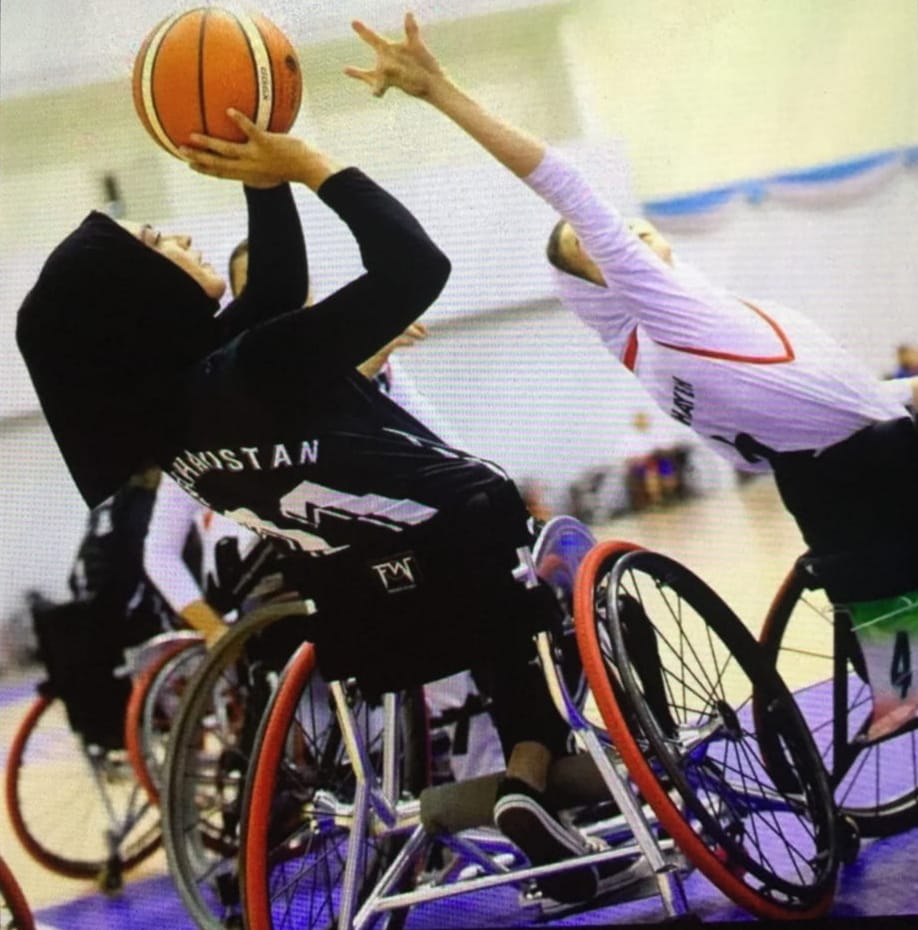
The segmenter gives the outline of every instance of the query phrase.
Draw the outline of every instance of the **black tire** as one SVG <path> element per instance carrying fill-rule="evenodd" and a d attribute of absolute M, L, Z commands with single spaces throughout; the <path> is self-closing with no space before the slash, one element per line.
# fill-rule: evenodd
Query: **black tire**
<path fill-rule="evenodd" d="M 328 814 L 322 798 L 349 803 L 355 800 L 357 781 L 324 683 L 315 670 L 312 647 L 304 645 L 288 666 L 262 720 L 253 754 L 254 761 L 247 780 L 242 831 L 243 894 L 247 927 L 251 930 L 297 926 L 301 930 L 336 926 L 345 860 L 353 839 L 351 829 Z M 402 738 L 400 785 L 411 794 L 420 790 L 429 770 L 428 748 L 422 692 L 418 688 L 402 697 Z M 401 843 L 398 837 L 377 838 L 365 833 L 360 836 L 364 846 L 358 881 L 358 901 L 364 897 Z M 374 768 L 379 758 L 382 739 L 381 709 L 368 706 L 353 683 L 346 687 L 349 706 Z M 390 930 L 401 924 L 407 915 L 400 911 L 388 921 Z"/>
<path fill-rule="evenodd" d="M 587 684 L 577 647 L 574 629 L 574 594 L 577 570 L 583 558 L 595 544 L 596 539 L 589 527 L 572 517 L 563 515 L 550 519 L 542 529 L 533 547 L 533 559 L 539 578 L 551 587 L 562 609 L 562 627 L 556 640 L 559 666 L 567 689 L 575 705 L 582 710 L 587 692 Z"/>
<path fill-rule="evenodd" d="M 238 873 L 239 829 L 243 783 L 256 728 L 270 693 L 272 674 L 295 649 L 306 637 L 309 611 L 303 601 L 262 607 L 239 620 L 208 652 L 207 657 L 188 684 L 169 739 L 163 786 L 163 836 L 170 872 L 186 907 L 197 926 L 209 930 L 241 925 Z M 266 661 L 264 643 L 269 637 L 282 644 L 269 650 L 276 654 Z"/>
<path fill-rule="evenodd" d="M 918 721 L 881 740 L 868 743 L 857 739 L 869 723 L 872 706 L 870 688 L 866 682 L 862 659 L 846 613 L 836 612 L 821 587 L 814 588 L 802 569 L 794 566 L 774 598 L 759 637 L 766 655 L 789 684 L 826 767 L 839 811 L 853 821 L 862 837 L 882 837 L 918 827 Z"/>
<path fill-rule="evenodd" d="M 826 774 L 790 693 L 762 656 L 760 647 L 732 611 L 708 586 L 680 564 L 656 553 L 637 551 L 618 556 L 608 573 L 607 607 L 596 615 L 592 649 L 600 658 L 585 653 L 584 662 L 604 718 L 636 785 L 688 858 L 719 888 L 752 913 L 768 918 L 809 917 L 823 914 L 833 899 L 839 860 L 836 813 Z M 762 762 L 763 752 L 753 717 L 754 695 L 770 739 L 782 747 L 780 772 L 777 776 Z M 592 679 L 601 663 L 609 682 L 603 687 Z M 593 585 L 605 583 L 597 572 Z"/>

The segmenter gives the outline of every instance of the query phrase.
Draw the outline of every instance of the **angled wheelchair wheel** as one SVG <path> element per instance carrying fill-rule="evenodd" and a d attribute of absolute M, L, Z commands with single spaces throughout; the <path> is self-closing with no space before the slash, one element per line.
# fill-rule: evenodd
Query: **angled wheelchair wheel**
<path fill-rule="evenodd" d="M 886 836 L 918 826 L 918 720 L 879 740 L 867 741 L 865 735 L 872 713 L 872 700 L 860 652 L 846 613 L 836 611 L 821 587 L 813 587 L 803 570 L 795 566 L 782 584 L 769 609 L 759 638 L 766 653 L 789 686 L 826 767 L 839 811 L 853 821 L 862 837 Z"/>
<path fill-rule="evenodd" d="M 160 841 L 160 814 L 138 783 L 124 752 L 85 744 L 70 728 L 63 702 L 49 693 L 40 695 L 30 707 L 12 740 L 6 767 L 6 801 L 12 828 L 28 852 L 40 863 L 52 871 L 68 877 L 96 879 L 108 891 L 120 888 L 122 873 L 134 867 L 157 849 Z"/>
<path fill-rule="evenodd" d="M 159 803 L 169 735 L 178 710 L 182 694 L 191 676 L 206 655 L 206 648 L 200 639 L 184 638 L 169 643 L 155 659 L 147 665 L 134 681 L 127 707 L 125 723 L 125 747 L 138 780 L 154 803 Z"/>
<path fill-rule="evenodd" d="M 315 928 L 337 926 L 347 857 L 355 842 L 361 844 L 354 884 L 358 904 L 377 880 L 401 839 L 359 828 L 358 781 L 327 686 L 315 670 L 314 650 L 309 645 L 301 647 L 286 669 L 261 724 L 253 754 L 254 761 L 247 780 L 242 831 L 243 897 L 248 930 L 279 930 L 286 927 Z M 429 763 L 422 692 L 418 688 L 400 697 L 398 781 L 403 793 L 417 794 L 426 782 Z M 365 747 L 374 772 L 381 763 L 384 734 L 382 708 L 369 706 L 352 683 L 344 688 L 358 739 Z M 406 915 L 396 914 L 390 930 Z"/>
<path fill-rule="evenodd" d="M 568 691 L 575 704 L 582 708 L 587 692 L 587 685 L 577 647 L 574 629 L 573 608 L 575 580 L 579 564 L 596 542 L 595 537 L 587 526 L 575 518 L 563 515 L 550 519 L 542 529 L 533 547 L 533 559 L 538 577 L 551 586 L 564 613 L 560 642 L 558 648 L 560 668 Z"/>
<path fill-rule="evenodd" d="M 171 874 L 181 898 L 198 927 L 210 930 L 241 926 L 238 872 L 239 831 L 243 782 L 256 729 L 278 671 L 287 658 L 304 639 L 310 611 L 303 601 L 264 606 L 242 618 L 213 646 L 187 686 L 168 742 L 162 791 L 163 837 Z"/>
<path fill-rule="evenodd" d="M 4 860 L 0 857 L 0 927 L 4 930 L 35 930 L 35 926 L 31 911 L 24 895 L 14 876 Z"/>
<path fill-rule="evenodd" d="M 763 658 L 760 647 L 727 605 L 705 584 L 680 564 L 648 550 L 615 555 L 611 566 L 601 545 L 589 554 L 578 577 L 578 634 L 588 678 L 609 733 L 641 794 L 654 809 L 664 830 L 675 840 L 689 859 L 722 891 L 754 915 L 774 919 L 812 917 L 825 913 L 833 898 L 839 861 L 837 817 L 827 777 L 808 731 L 786 686 Z M 777 772 L 768 765 L 754 719 L 754 695 L 767 725 L 767 742 L 782 747 Z M 605 605 L 595 606 L 596 589 L 602 590 Z"/>

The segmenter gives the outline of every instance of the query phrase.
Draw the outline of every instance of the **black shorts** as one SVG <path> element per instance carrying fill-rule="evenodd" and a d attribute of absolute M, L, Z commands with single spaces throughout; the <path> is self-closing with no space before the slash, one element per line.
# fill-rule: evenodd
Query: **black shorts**
<path fill-rule="evenodd" d="M 910 416 L 869 426 L 844 441 L 815 454 L 809 451 L 776 454 L 771 460 L 783 502 L 794 517 L 816 563 L 822 566 L 818 576 L 835 603 L 880 599 L 918 588 L 918 430 Z"/>
<path fill-rule="evenodd" d="M 511 576 L 518 560 L 517 548 L 532 543 L 527 526 L 527 512 L 514 486 L 508 485 L 494 493 L 475 495 L 461 507 L 402 547 L 376 554 L 348 551 L 315 560 L 310 575 L 296 586 L 314 600 L 319 611 L 313 619 L 319 671 L 329 680 L 355 676 L 364 692 L 371 695 L 421 684 L 466 669 L 486 668 L 505 663 L 527 664 L 533 656 L 532 635 L 535 630 L 550 628 L 558 621 L 557 601 L 548 587 L 527 588 Z"/>

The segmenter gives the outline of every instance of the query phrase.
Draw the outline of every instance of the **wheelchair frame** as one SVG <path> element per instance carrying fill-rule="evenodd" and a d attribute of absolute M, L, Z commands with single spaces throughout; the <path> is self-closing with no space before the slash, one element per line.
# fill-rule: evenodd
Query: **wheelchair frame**
<path fill-rule="evenodd" d="M 670 839 L 654 835 L 659 822 L 654 813 L 641 803 L 627 767 L 617 755 L 605 730 L 591 723 L 570 694 L 558 663 L 559 653 L 547 631 L 536 635 L 537 653 L 555 705 L 572 730 L 575 741 L 598 774 L 604 798 L 617 804 L 618 816 L 583 828 L 584 836 L 614 835 L 616 839 L 629 835 L 632 842 L 550 865 L 509 868 L 506 862 L 520 859 L 513 844 L 485 825 L 490 821 L 490 805 L 485 804 L 476 814 L 444 819 L 438 797 L 450 795 L 455 803 L 461 791 L 481 790 L 480 779 L 461 785 L 426 789 L 419 799 L 401 799 L 395 774 L 395 695 L 386 695 L 386 743 L 382 774 L 375 773 L 349 713 L 343 682 L 330 682 L 338 720 L 357 779 L 357 792 L 351 804 L 319 790 L 303 813 L 316 830 L 347 827 L 348 839 L 338 911 L 338 926 L 362 930 L 384 912 L 401 912 L 414 905 L 512 883 L 518 884 L 571 869 L 637 856 L 647 865 L 641 875 L 624 870 L 615 886 L 615 899 L 629 879 L 652 878 L 666 917 L 685 915 L 688 907 L 680 875 L 687 863 Z M 290 662 L 264 717 L 246 783 L 242 837 L 243 907 L 252 930 L 268 930 L 272 925 L 262 870 L 267 862 L 266 825 L 270 812 L 270 781 L 277 759 L 268 764 L 259 754 L 275 712 L 283 725 L 283 714 L 292 715 L 300 690 L 311 672 L 311 647 L 303 646 Z M 431 842 L 439 842 L 466 858 L 481 873 L 443 886 L 400 890 L 404 878 L 416 872 Z M 403 837 L 404 843 L 364 901 L 360 900 L 366 838 Z M 538 584 L 536 563 L 527 548 L 522 548 L 515 576 L 523 584 Z M 763 809 L 780 806 L 783 797 L 777 791 L 752 801 Z M 570 906 L 565 911 L 594 909 L 610 902 L 600 894 L 589 901 Z M 589 532 L 572 518 L 557 518 L 563 531 L 575 534 Z M 812 907 L 812 913 L 822 912 L 832 898 L 829 888 Z M 835 880 L 834 848 L 822 880 Z M 783 910 L 764 901 L 759 913 L 771 917 Z M 779 916 L 791 916 L 789 907 Z M 623 551 L 639 548 L 625 544 Z M 789 802 L 800 807 L 804 801 Z"/>

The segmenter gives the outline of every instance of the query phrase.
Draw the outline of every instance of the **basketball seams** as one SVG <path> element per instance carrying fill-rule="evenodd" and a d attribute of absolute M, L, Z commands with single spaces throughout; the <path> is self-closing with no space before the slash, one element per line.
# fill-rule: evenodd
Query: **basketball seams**
<path fill-rule="evenodd" d="M 200 21 L 198 39 L 197 70 L 197 80 L 198 90 L 197 97 L 199 109 L 200 123 L 203 135 L 209 135 L 209 131 L 205 101 L 206 97 L 204 76 L 205 72 L 204 52 L 207 23 L 210 10 L 205 7 Z"/>
<path fill-rule="evenodd" d="M 221 8 L 200 6 L 165 17 L 148 35 L 137 53 L 132 81 L 134 104 L 145 129 L 162 148 L 180 159 L 179 145 L 187 144 L 188 134 L 196 132 L 241 141 L 243 136 L 226 114 L 226 106 L 234 106 L 265 131 L 288 132 L 300 107 L 301 81 L 295 50 L 285 35 L 260 14 Z"/>
<path fill-rule="evenodd" d="M 156 139 L 166 150 L 177 157 L 182 157 L 163 126 L 157 107 L 152 87 L 156 61 L 165 38 L 184 13 L 177 13 L 164 20 L 151 38 L 143 59 L 141 73 L 141 98 L 144 112 Z"/>
<path fill-rule="evenodd" d="M 254 71 L 254 82 L 256 90 L 255 116 L 253 122 L 261 129 L 267 129 L 272 115 L 274 93 L 272 65 L 266 40 L 255 22 L 244 13 L 232 13 L 247 43 Z"/>
<path fill-rule="evenodd" d="M 263 45 L 267 63 L 266 72 L 270 78 L 271 84 L 267 117 L 264 128 L 269 129 L 272 124 L 277 104 L 277 95 L 279 88 L 275 79 L 275 67 L 277 63 L 272 56 L 271 45 L 262 25 L 257 19 L 253 19 L 252 23 Z"/>

